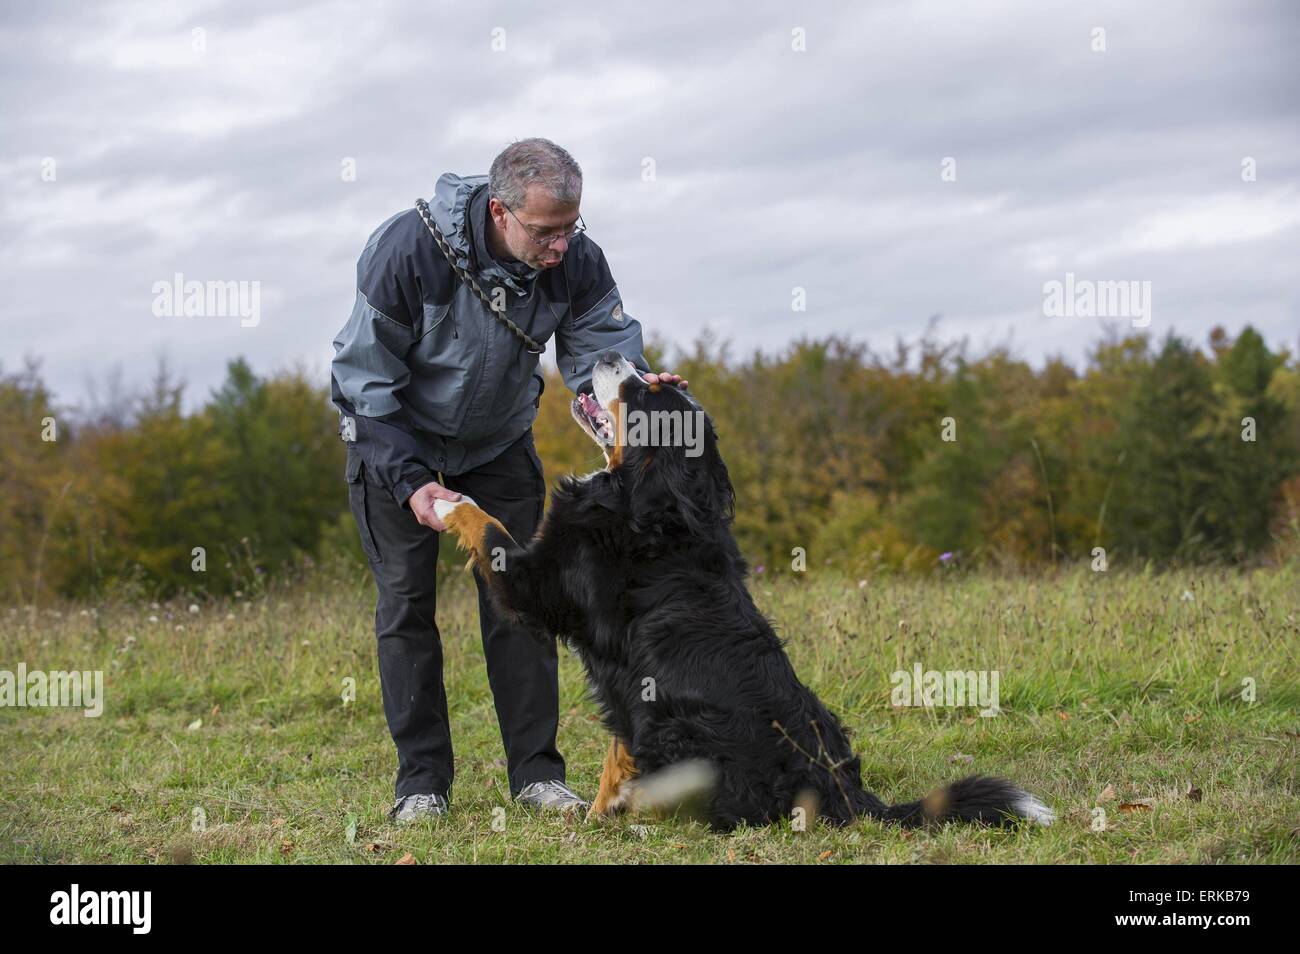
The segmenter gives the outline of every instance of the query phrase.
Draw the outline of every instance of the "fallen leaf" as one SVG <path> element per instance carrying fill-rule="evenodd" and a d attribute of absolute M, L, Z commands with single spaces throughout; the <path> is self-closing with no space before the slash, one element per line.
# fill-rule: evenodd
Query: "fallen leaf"
<path fill-rule="evenodd" d="M 1097 797 L 1096 802 L 1101 803 L 1112 801 L 1116 798 L 1116 791 L 1113 785 L 1107 784 Z"/>
<path fill-rule="evenodd" d="M 407 852 L 394 864 L 399 865 L 416 865 L 417 863 L 412 854 Z"/>
<path fill-rule="evenodd" d="M 1199 721 L 1202 717 L 1202 715 L 1198 713 L 1195 714 L 1191 713 L 1185 714 L 1184 720 L 1185 724 L 1191 724 Z"/>
<path fill-rule="evenodd" d="M 1126 802 L 1119 805 L 1119 811 L 1123 813 L 1130 813 L 1146 811 L 1151 811 L 1154 804 L 1154 799 L 1141 799 L 1130 802 Z"/>
<path fill-rule="evenodd" d="M 1057 711 L 1056 714 L 1058 719 L 1063 722 L 1067 722 L 1071 720 L 1071 715 L 1067 712 L 1061 711 Z"/>
<path fill-rule="evenodd" d="M 951 756 L 950 756 L 948 760 L 950 764 L 972 764 L 975 756 L 963 753 L 957 753 Z"/>
<path fill-rule="evenodd" d="M 818 861 L 824 861 L 830 858 L 833 854 L 833 850 L 827 850 L 818 855 Z"/>
<path fill-rule="evenodd" d="M 203 725 L 203 719 L 199 718 L 190 723 L 187 727 L 187 731 L 195 731 L 201 729 Z"/>

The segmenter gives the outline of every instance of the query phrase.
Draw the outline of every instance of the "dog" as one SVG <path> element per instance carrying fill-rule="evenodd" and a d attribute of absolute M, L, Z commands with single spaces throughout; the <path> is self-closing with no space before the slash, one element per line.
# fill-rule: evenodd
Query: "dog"
<path fill-rule="evenodd" d="M 693 396 L 676 387 L 648 383 L 623 355 L 607 351 L 593 369 L 593 392 L 572 401 L 572 416 L 605 453 L 607 467 L 584 477 L 563 477 L 534 539 L 523 546 L 469 498 L 436 502 L 437 513 L 470 557 L 502 611 L 527 626 L 557 635 L 579 656 L 612 740 L 591 812 L 606 817 L 637 803 L 637 792 L 690 766 L 705 783 L 703 816 L 715 830 L 777 822 L 804 806 L 828 823 L 842 826 L 864 817 L 911 827 L 954 820 L 992 825 L 1050 824 L 1054 814 L 1042 801 L 1003 778 L 968 776 L 917 801 L 889 806 L 861 785 L 860 763 L 839 720 L 798 678 L 773 627 L 756 606 L 746 586 L 747 565 L 731 533 L 735 495 L 711 421 Z"/>

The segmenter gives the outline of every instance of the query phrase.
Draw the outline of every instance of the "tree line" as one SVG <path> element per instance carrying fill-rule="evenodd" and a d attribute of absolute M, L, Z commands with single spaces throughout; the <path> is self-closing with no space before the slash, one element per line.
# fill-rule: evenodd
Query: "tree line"
<path fill-rule="evenodd" d="M 713 419 L 737 493 L 736 534 L 756 573 L 834 570 L 856 579 L 872 573 L 986 567 L 1015 571 L 1085 562 L 1101 568 L 1215 562 L 1246 563 L 1282 559 L 1300 542 L 1300 363 L 1248 327 L 1234 338 L 1216 328 L 1202 348 L 1180 337 L 1110 336 L 1095 344 L 1080 367 L 1056 357 L 1036 368 L 1001 347 L 973 355 L 965 342 L 940 343 L 930 335 L 882 354 L 843 338 L 798 341 L 779 355 L 732 356 L 730 346 L 705 336 L 670 358 L 651 347 L 651 365 L 683 374 Z M 60 597 L 91 599 L 217 594 L 253 588 L 325 560 L 359 569 L 363 562 L 343 485 L 344 451 L 326 384 L 297 369 L 259 378 L 242 359 L 230 362 L 224 383 L 196 409 L 185 410 L 184 387 L 163 368 L 144 394 L 118 394 L 109 407 L 88 410 L 60 407 L 31 360 L 0 379 L 0 601 L 25 605 Z M 601 455 L 569 418 L 569 394 L 552 371 L 534 432 L 549 478 L 600 467 Z M 448 566 L 464 562 L 445 544 Z"/>

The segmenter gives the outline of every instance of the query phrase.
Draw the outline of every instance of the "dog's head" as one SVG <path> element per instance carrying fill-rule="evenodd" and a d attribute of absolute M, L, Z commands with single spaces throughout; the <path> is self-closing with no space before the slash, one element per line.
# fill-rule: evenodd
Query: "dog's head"
<path fill-rule="evenodd" d="M 640 373 L 623 355 L 609 350 L 598 360 L 593 371 L 593 395 L 581 395 L 572 402 L 572 415 L 605 454 L 609 472 L 617 477 L 622 499 L 636 532 L 663 531 L 680 528 L 695 535 L 711 527 L 729 524 L 734 515 L 734 491 L 719 451 L 711 420 L 693 396 L 672 385 L 648 384 Z"/>

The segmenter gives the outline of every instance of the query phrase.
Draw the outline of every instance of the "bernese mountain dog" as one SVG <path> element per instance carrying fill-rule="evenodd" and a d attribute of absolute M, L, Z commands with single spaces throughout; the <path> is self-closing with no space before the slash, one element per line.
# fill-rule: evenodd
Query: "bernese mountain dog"
<path fill-rule="evenodd" d="M 593 395 L 580 395 L 572 404 L 573 417 L 605 453 L 608 467 L 585 477 L 562 477 L 535 538 L 523 547 L 469 498 L 436 502 L 437 512 L 471 558 L 501 609 L 527 626 L 558 635 L 581 659 L 612 740 L 591 812 L 607 816 L 638 803 L 637 792 L 692 765 L 704 782 L 703 814 L 714 829 L 767 824 L 809 808 L 829 824 L 844 825 L 864 816 L 909 827 L 952 820 L 1000 825 L 1026 821 L 1049 825 L 1054 815 L 1044 803 L 1007 780 L 981 776 L 967 777 L 916 801 L 889 806 L 861 785 L 860 763 L 839 720 L 797 676 L 773 627 L 756 606 L 746 586 L 747 566 L 733 537 L 734 491 L 711 422 L 693 396 L 675 387 L 648 383 L 624 356 L 608 351 L 593 368 Z"/>

